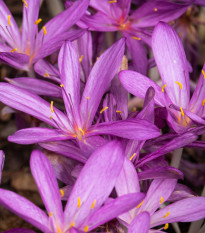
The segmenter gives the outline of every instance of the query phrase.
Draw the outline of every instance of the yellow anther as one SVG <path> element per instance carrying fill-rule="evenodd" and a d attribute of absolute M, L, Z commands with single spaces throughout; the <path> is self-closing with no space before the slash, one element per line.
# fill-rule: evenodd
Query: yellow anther
<path fill-rule="evenodd" d="M 88 225 L 86 225 L 84 229 L 84 232 L 88 232 Z"/>
<path fill-rule="evenodd" d="M 83 136 L 85 133 L 82 128 L 78 127 L 80 128 L 78 128 L 79 130 L 82 134 Z"/>
<path fill-rule="evenodd" d="M 107 109 L 109 108 L 107 106 L 101 110 L 100 113 L 101 114 Z"/>
<path fill-rule="evenodd" d="M 140 39 L 142 38 L 138 37 L 133 36 L 132 39 L 138 40 L 142 40 Z"/>
<path fill-rule="evenodd" d="M 28 5 L 26 1 L 27 0 L 22 0 L 22 1 L 25 5 L 26 9 L 28 6 Z"/>
<path fill-rule="evenodd" d="M 113 3 L 117 3 L 117 0 L 112 0 L 108 1 L 109 4 Z"/>
<path fill-rule="evenodd" d="M 51 212 L 48 214 L 50 218 L 51 216 L 52 218 L 53 213 Z"/>
<path fill-rule="evenodd" d="M 205 80 L 205 73 L 203 69 L 202 68 L 202 73 L 204 77 Z"/>
<path fill-rule="evenodd" d="M 116 110 L 116 114 L 117 113 L 121 114 L 123 112 L 119 110 Z"/>
<path fill-rule="evenodd" d="M 50 119 L 51 121 L 53 117 L 53 116 L 51 114 Z"/>
<path fill-rule="evenodd" d="M 51 107 L 50 105 L 51 109 L 51 112 L 54 113 L 53 106 L 53 101 L 51 101 Z"/>
<path fill-rule="evenodd" d="M 169 226 L 169 224 L 167 222 L 164 227 L 164 230 L 167 230 Z"/>
<path fill-rule="evenodd" d="M 154 8 L 154 11 L 157 12 L 159 10 L 156 8 Z"/>
<path fill-rule="evenodd" d="M 89 96 L 85 97 L 88 99 L 86 100 L 89 100 Z"/>
<path fill-rule="evenodd" d="M 180 82 L 176 81 L 174 82 L 179 85 L 180 89 L 182 89 L 182 84 Z"/>
<path fill-rule="evenodd" d="M 47 33 L 46 27 L 44 25 L 43 28 L 43 32 L 45 36 Z"/>
<path fill-rule="evenodd" d="M 79 196 L 77 202 L 77 207 L 79 208 L 81 205 L 81 201 Z"/>
<path fill-rule="evenodd" d="M 163 216 L 163 218 L 165 218 L 169 216 L 170 212 L 167 212 L 166 215 Z"/>
<path fill-rule="evenodd" d="M 63 88 L 65 86 L 62 84 L 60 84 L 60 87 Z"/>
<path fill-rule="evenodd" d="M 44 73 L 44 77 L 50 77 L 50 75 L 48 73 Z"/>
<path fill-rule="evenodd" d="M 96 59 L 96 62 L 99 58 L 98 56 Z"/>
<path fill-rule="evenodd" d="M 184 112 L 181 106 L 180 109 L 182 116 L 184 116 Z"/>
<path fill-rule="evenodd" d="M 64 192 L 63 189 L 60 189 L 61 198 L 62 197 L 64 196 Z"/>
<path fill-rule="evenodd" d="M 129 158 L 130 162 L 136 154 L 137 153 L 133 153 L 133 155 Z"/>
<path fill-rule="evenodd" d="M 161 205 L 164 201 L 164 198 L 162 197 L 161 196 L 160 203 Z"/>
<path fill-rule="evenodd" d="M 70 226 L 70 228 L 75 226 L 75 222 L 72 222 Z"/>
<path fill-rule="evenodd" d="M 94 200 L 91 206 L 91 209 L 93 209 L 96 203 L 96 200 Z"/>
<path fill-rule="evenodd" d="M 79 57 L 79 62 L 81 63 L 84 57 L 84 55 L 81 55 L 80 59 Z"/>
<path fill-rule="evenodd" d="M 17 51 L 17 48 L 15 48 L 10 51 L 12 52 Z"/>
<path fill-rule="evenodd" d="M 40 17 L 39 19 L 35 21 L 35 24 L 38 25 L 42 20 Z"/>
<path fill-rule="evenodd" d="M 144 200 L 136 207 L 139 208 L 143 205 L 144 201 Z"/>
<path fill-rule="evenodd" d="M 161 91 L 164 92 L 164 88 L 168 85 L 164 84 L 166 85 L 163 85 Z"/>
<path fill-rule="evenodd" d="M 205 98 L 202 102 L 202 106 L 204 106 L 205 102 Z"/>
<path fill-rule="evenodd" d="M 134 112 L 138 109 L 136 107 L 133 107 L 132 112 Z"/>
<path fill-rule="evenodd" d="M 57 226 L 57 233 L 62 233 L 62 230 L 60 226 Z"/>
<path fill-rule="evenodd" d="M 8 15 L 8 25 L 11 26 L 11 20 L 10 22 L 11 16 L 12 15 Z"/>

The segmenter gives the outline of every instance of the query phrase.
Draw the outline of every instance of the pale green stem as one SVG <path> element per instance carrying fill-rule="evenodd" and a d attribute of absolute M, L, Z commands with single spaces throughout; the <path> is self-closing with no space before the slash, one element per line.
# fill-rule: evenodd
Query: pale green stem
<path fill-rule="evenodd" d="M 183 149 L 184 148 L 181 148 L 174 150 L 171 162 L 171 164 L 170 164 L 172 167 L 179 168 L 182 155 Z"/>
<path fill-rule="evenodd" d="M 46 0 L 47 5 L 50 13 L 53 18 L 55 16 L 64 10 L 64 7 L 62 2 L 58 0 Z"/>

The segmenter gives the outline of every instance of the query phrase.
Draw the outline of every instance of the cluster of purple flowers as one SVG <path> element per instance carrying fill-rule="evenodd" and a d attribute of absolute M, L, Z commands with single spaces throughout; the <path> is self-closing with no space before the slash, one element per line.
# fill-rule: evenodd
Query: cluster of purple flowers
<path fill-rule="evenodd" d="M 177 182 L 185 175 L 178 169 L 183 147 L 205 148 L 205 142 L 198 140 L 205 132 L 205 64 L 203 67 L 194 91 L 190 86 L 190 72 L 197 68 L 186 59 L 183 43 L 189 44 L 185 39 L 189 32 L 185 25 L 180 25 L 180 17 L 190 11 L 190 8 L 205 4 L 204 0 L 149 0 L 145 1 L 117 0 L 87 0 L 65 1 L 65 10 L 50 20 L 38 31 L 39 26 L 43 20 L 39 16 L 40 0 L 22 0 L 23 8 L 23 15 L 21 31 L 3 0 L 0 0 L 0 62 L 27 73 L 24 77 L 5 77 L 5 82 L 0 82 L 0 101 L 9 107 L 17 115 L 21 112 L 21 120 L 26 121 L 26 116 L 30 115 L 36 120 L 27 122 L 28 127 L 20 126 L 18 131 L 8 137 L 8 141 L 20 144 L 37 144 L 37 149 L 32 152 L 30 160 L 30 167 L 45 207 L 45 212 L 25 198 L 5 189 L 0 189 L 0 204 L 13 212 L 43 232 L 48 233 L 110 232 L 145 233 L 158 233 L 168 231 L 170 223 L 197 221 L 205 217 L 205 197 L 196 196 L 188 187 Z M 162 81 L 157 82 L 146 76 L 149 69 L 156 66 Z M 143 99 L 143 109 L 127 108 L 131 100 L 138 100 Z M 8 233 L 34 233 L 30 230 L 17 228 L 6 231 Z M 3 151 L 0 151 L 0 179 L 5 157 Z M 106 228 L 109 221 L 115 219 L 115 230 Z M 165 158 L 166 153 L 172 153 L 171 165 Z M 192 43 L 198 44 L 197 32 Z M 60 189 L 57 179 L 65 184 Z M 51 151 L 55 156 L 45 156 Z M 181 39 L 178 34 L 183 33 Z"/>

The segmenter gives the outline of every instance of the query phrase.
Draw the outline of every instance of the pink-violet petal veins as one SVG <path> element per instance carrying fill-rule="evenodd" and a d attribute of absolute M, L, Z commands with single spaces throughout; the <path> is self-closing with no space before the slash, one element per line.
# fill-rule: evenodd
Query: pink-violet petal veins
<path fill-rule="evenodd" d="M 89 130 L 88 134 L 91 136 L 98 135 L 112 135 L 124 138 L 130 139 L 134 139 L 145 140 L 153 138 L 160 136 L 160 132 L 158 128 L 153 124 L 145 120 L 139 119 L 126 119 L 126 120 L 110 122 L 106 122 L 95 125 L 88 129 Z"/>
<path fill-rule="evenodd" d="M 124 161 L 125 156 L 123 148 L 120 142 L 116 141 L 112 141 L 104 146 L 100 147 L 93 153 L 84 166 L 74 186 L 71 194 L 67 203 L 64 213 L 64 220 L 65 224 L 64 229 L 68 228 L 72 222 L 75 222 L 76 226 L 82 225 L 87 218 L 103 204 L 114 187 L 117 178 L 122 168 Z"/>
<path fill-rule="evenodd" d="M 1 183 L 1 178 L 4 164 L 5 156 L 4 152 L 1 150 L 0 151 L 0 185 Z"/>
<path fill-rule="evenodd" d="M 111 220 L 128 211 L 140 203 L 143 199 L 145 195 L 144 194 L 139 192 L 140 193 L 132 193 L 125 195 L 119 197 L 115 199 L 110 201 L 104 205 L 104 206 L 99 209 L 88 219 L 87 224 L 89 226 L 90 230 L 95 228 Z"/>
<path fill-rule="evenodd" d="M 63 224 L 63 210 L 61 200 L 61 196 L 56 177 L 53 169 L 48 159 L 41 151 L 35 150 L 34 150 L 31 155 L 30 163 L 31 171 L 39 190 L 42 199 L 47 211 L 47 213 L 51 215 L 50 218 L 57 230 L 57 226 L 61 227 L 62 230 Z"/>
<path fill-rule="evenodd" d="M 20 144 L 31 144 L 43 142 L 55 141 L 60 141 L 72 139 L 74 137 L 60 130 L 56 129 L 40 128 L 33 127 L 31 128 L 23 129 L 15 132 L 14 134 L 9 136 L 8 139 L 10 142 L 14 142 Z"/>
<path fill-rule="evenodd" d="M 44 81 L 45 80 L 41 80 L 34 78 L 22 77 L 20 78 L 12 78 L 14 79 L 5 78 L 6 81 L 11 84 L 15 86 L 17 86 L 29 91 L 38 95 L 53 97 L 60 98 L 62 97 L 62 91 L 59 85 L 58 86 L 50 82 Z"/>
<path fill-rule="evenodd" d="M 37 95 L 29 92 L 21 88 L 13 86 L 13 85 L 5 83 L 1 83 L 0 86 L 0 101 L 9 106 L 13 108 L 31 115 L 55 127 L 59 127 L 55 124 L 57 123 L 60 127 L 70 129 L 67 118 L 62 112 L 57 109 L 58 108 L 53 107 L 54 113 L 52 114 L 51 109 L 51 105 L 43 99 Z M 58 117 L 57 119 L 56 115 L 57 113 Z M 52 115 L 52 119 L 50 119 L 51 115 Z M 5 89 L 7 90 L 5 93 Z M 55 122 L 53 120 L 54 118 Z"/>
<path fill-rule="evenodd" d="M 128 233 L 138 233 L 136 232 L 144 233 L 148 233 L 150 228 L 150 214 L 147 212 L 145 211 L 141 213 L 136 216 L 128 227 Z"/>
<path fill-rule="evenodd" d="M 13 192 L 7 190 L 1 189 L 0 190 L 0 204 L 14 213 L 19 216 L 26 221 L 30 223 L 37 228 L 44 232 L 49 232 L 50 229 L 48 228 L 49 224 L 49 220 L 47 214 L 38 207 L 28 200 L 21 196 Z"/>
<path fill-rule="evenodd" d="M 182 43 L 178 35 L 171 26 L 165 23 L 161 22 L 157 24 L 154 30 L 152 40 L 152 46 L 155 59 L 158 68 L 164 85 L 166 85 L 165 90 L 167 94 L 173 103 L 184 108 L 188 106 L 190 95 L 189 67 L 188 64 Z"/>
<path fill-rule="evenodd" d="M 153 214 L 151 218 L 151 227 L 153 227 L 164 224 L 168 223 L 177 222 L 190 222 L 199 220 L 204 218 L 205 216 L 205 197 L 190 197 L 192 198 L 187 198 L 176 202 L 167 206 Z M 164 217 L 169 211 L 169 215 L 167 217 L 163 218 Z"/>
<path fill-rule="evenodd" d="M 37 233 L 33 231 L 28 229 L 20 228 L 16 228 L 9 230 L 2 233 Z"/>
<path fill-rule="evenodd" d="M 87 126 L 91 125 L 96 112 L 102 97 L 104 93 L 108 87 L 115 74 L 116 74 L 121 64 L 124 53 L 125 43 L 125 39 L 121 39 L 115 43 L 101 55 L 94 65 L 92 70 L 88 78 L 82 97 L 80 106 L 81 118 L 84 119 L 84 124 L 88 125 Z M 89 100 L 86 98 L 89 97 Z"/>
<path fill-rule="evenodd" d="M 153 81 L 145 76 L 139 73 L 132 71 L 122 71 L 119 73 L 119 77 L 122 84 L 129 92 L 137 97 L 144 99 L 146 94 L 147 89 L 151 86 L 154 88 L 155 92 L 155 98 L 154 96 L 155 103 L 159 105 L 160 106 L 165 106 L 171 101 L 166 101 L 166 97 L 164 93 L 162 92 L 160 87 Z"/>

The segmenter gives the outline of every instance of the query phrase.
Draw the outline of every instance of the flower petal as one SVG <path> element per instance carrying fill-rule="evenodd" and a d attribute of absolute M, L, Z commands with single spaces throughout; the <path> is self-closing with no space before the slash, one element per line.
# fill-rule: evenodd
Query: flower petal
<path fill-rule="evenodd" d="M 166 85 L 165 90 L 169 97 L 173 103 L 184 108 L 186 108 L 189 102 L 190 95 L 190 91 L 189 70 L 188 64 L 182 43 L 179 37 L 172 27 L 165 23 L 160 22 L 155 28 L 153 33 L 152 42 L 152 46 L 155 59 L 158 68 L 164 85 Z"/>
<path fill-rule="evenodd" d="M 30 164 L 31 171 L 39 190 L 42 199 L 46 208 L 48 214 L 53 216 L 49 217 L 53 220 L 50 220 L 55 224 L 56 228 L 59 226 L 62 228 L 63 220 L 63 212 L 61 200 L 61 197 L 58 185 L 54 171 L 49 161 L 45 155 L 41 152 L 37 150 L 34 150 L 31 155 Z"/>
<path fill-rule="evenodd" d="M 141 213 L 135 217 L 130 225 L 129 225 L 128 229 L 128 233 L 134 233 L 138 232 L 143 233 L 148 233 L 150 228 L 150 215 L 147 211 Z"/>

